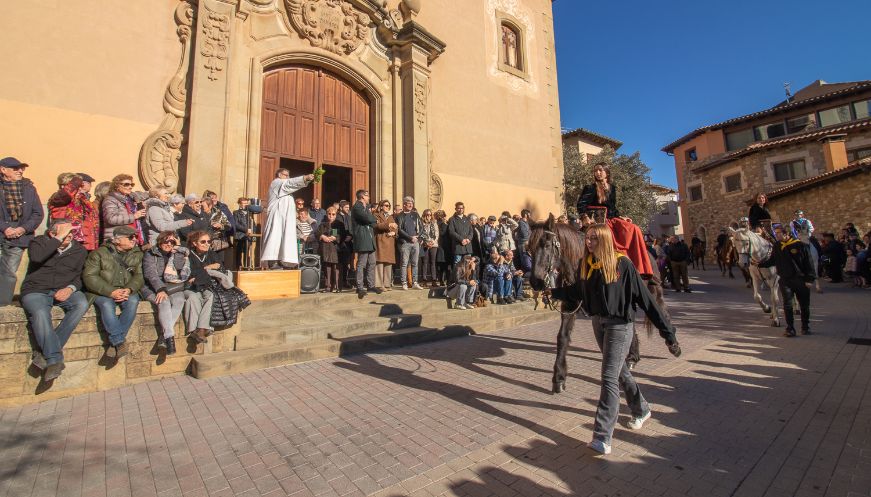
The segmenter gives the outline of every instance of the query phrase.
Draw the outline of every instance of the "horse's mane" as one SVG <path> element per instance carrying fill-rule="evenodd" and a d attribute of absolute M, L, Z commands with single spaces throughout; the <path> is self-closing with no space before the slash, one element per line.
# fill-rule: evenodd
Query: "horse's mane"
<path fill-rule="evenodd" d="M 541 238 L 548 230 L 554 232 L 558 237 L 560 244 L 560 265 L 559 269 L 563 284 L 568 285 L 574 284 L 577 276 L 578 269 L 580 265 L 583 249 L 578 232 L 571 225 L 543 222 L 531 224 L 530 238 L 528 241 L 528 248 L 537 247 Z"/>

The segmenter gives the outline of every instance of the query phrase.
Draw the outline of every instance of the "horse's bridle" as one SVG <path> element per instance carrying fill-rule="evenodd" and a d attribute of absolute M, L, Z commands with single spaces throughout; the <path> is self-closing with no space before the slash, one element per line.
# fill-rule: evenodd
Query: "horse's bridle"
<path fill-rule="evenodd" d="M 545 234 L 550 236 L 549 243 L 553 250 L 553 256 L 545 268 L 546 272 L 544 280 L 546 288 L 556 288 L 559 275 L 559 270 L 554 263 L 554 261 L 559 261 L 561 257 L 561 246 L 558 235 L 554 232 L 549 230 L 544 230 Z"/>

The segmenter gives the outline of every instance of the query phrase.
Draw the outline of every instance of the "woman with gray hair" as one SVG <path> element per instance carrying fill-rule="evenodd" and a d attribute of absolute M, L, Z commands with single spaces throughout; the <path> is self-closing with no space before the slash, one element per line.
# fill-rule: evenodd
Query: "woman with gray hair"
<path fill-rule="evenodd" d="M 153 247 L 159 234 L 164 231 L 176 232 L 178 229 L 190 226 L 194 222 L 190 219 L 174 220 L 174 205 L 170 202 L 177 199 L 180 204 L 177 210 L 180 211 L 183 206 L 184 202 L 183 198 L 179 195 L 173 195 L 172 200 L 166 188 L 158 186 L 150 189 L 148 193 L 149 197 L 144 203 L 146 210 L 147 242 Z"/>

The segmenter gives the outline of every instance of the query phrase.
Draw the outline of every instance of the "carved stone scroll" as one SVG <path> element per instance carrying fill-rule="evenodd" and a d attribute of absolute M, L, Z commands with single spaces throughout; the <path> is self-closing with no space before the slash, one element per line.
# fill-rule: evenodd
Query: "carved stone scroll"
<path fill-rule="evenodd" d="M 341 55 L 347 55 L 353 53 L 370 36 L 369 16 L 359 11 L 346 0 L 285 0 L 289 20 L 294 29 L 314 46 Z"/>
<path fill-rule="evenodd" d="M 138 170 L 141 182 L 148 189 L 159 186 L 165 187 L 171 192 L 176 192 L 179 180 L 179 165 L 184 138 L 181 132 L 184 122 L 186 110 L 188 76 L 189 70 L 189 55 L 191 47 L 191 36 L 195 10 L 190 0 L 181 0 L 175 11 L 175 20 L 178 27 L 177 34 L 182 47 L 179 66 L 167 86 L 163 101 L 165 116 L 157 130 L 150 134 L 144 142 L 139 154 Z"/>
<path fill-rule="evenodd" d="M 225 66 L 225 62 L 228 56 L 229 49 L 230 27 L 230 17 L 226 15 L 207 9 L 209 15 L 202 21 L 203 31 L 205 38 L 202 48 L 201 53 L 206 59 L 205 68 L 209 70 L 209 79 L 213 81 L 218 79 Z"/>
<path fill-rule="evenodd" d="M 420 77 L 415 76 L 414 81 L 414 94 L 415 104 L 414 109 L 416 122 L 419 129 L 423 129 L 426 123 L 427 109 L 427 80 Z"/>

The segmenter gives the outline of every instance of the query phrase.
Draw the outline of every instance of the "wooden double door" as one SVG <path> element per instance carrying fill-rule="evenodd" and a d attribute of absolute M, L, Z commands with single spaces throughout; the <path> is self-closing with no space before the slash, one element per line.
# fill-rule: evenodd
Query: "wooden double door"
<path fill-rule="evenodd" d="M 285 66 L 268 72 L 264 78 L 262 112 L 259 194 L 264 201 L 268 198 L 268 188 L 278 168 L 285 167 L 291 171 L 291 177 L 311 173 L 317 166 L 326 169 L 322 182 L 295 193 L 294 197 L 306 199 L 307 206 L 311 198 L 321 198 L 324 207 L 340 200 L 352 201 L 355 190 L 369 188 L 370 154 L 370 105 L 365 95 L 334 75 L 319 68 L 304 66 Z"/>

